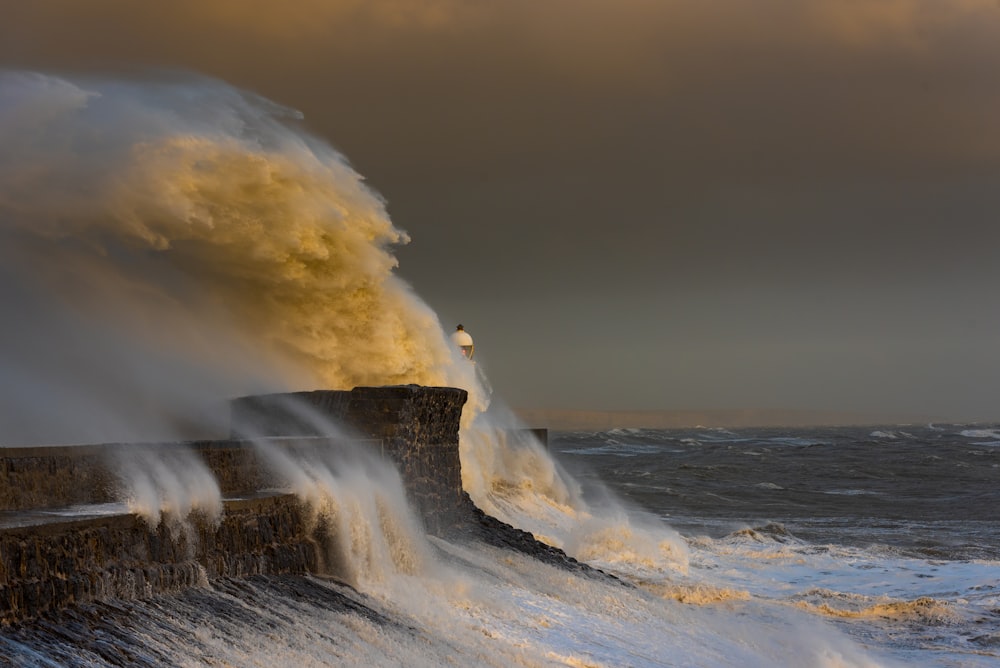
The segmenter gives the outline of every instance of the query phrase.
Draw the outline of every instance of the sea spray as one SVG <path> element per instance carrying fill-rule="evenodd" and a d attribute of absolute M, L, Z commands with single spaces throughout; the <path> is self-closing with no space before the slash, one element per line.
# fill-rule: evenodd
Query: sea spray
<path fill-rule="evenodd" d="M 150 527 L 154 528 L 163 523 L 176 539 L 183 535 L 192 553 L 198 535 L 191 522 L 193 513 L 198 515 L 199 520 L 210 525 L 217 525 L 222 515 L 222 495 L 216 479 L 200 457 L 186 445 L 171 444 L 167 445 L 139 445 L 123 446 L 117 449 L 109 466 L 116 473 L 119 483 L 118 495 L 130 511 L 143 518 Z"/>
<path fill-rule="evenodd" d="M 35 73 L 5 72 L 0 75 L 0 243 L 5 283 L 26 287 L 2 293 L 5 320 L 17 324 L 3 335 L 3 363 L 26 371 L 1 388 L 10 413 L 37 417 L 38 394 L 19 391 L 28 376 L 47 389 L 49 427 L 24 428 L 22 440 L 67 440 L 84 416 L 103 413 L 87 432 L 96 440 L 125 440 L 141 429 L 134 406 L 156 405 L 161 413 L 191 415 L 191 406 L 239 394 L 289 389 L 409 383 L 471 387 L 470 414 L 485 407 L 473 371 L 450 347 L 435 315 L 393 272 L 397 262 L 390 249 L 409 238 L 389 221 L 383 201 L 333 148 L 300 129 L 297 113 L 216 81 L 183 76 L 151 82 L 59 78 Z M 145 438 L 170 437 L 169 429 L 189 426 L 181 419 L 172 425 L 150 423 Z M 130 391 L 120 391 L 114 370 L 125 370 Z M 60 430 L 52 415 L 72 421 Z M 68 364 L 46 364 L 56 354 Z M 119 342 L 109 347 L 106 332 Z"/>
<path fill-rule="evenodd" d="M 259 453 L 274 470 L 279 470 L 289 483 L 289 490 L 298 496 L 308 509 L 310 531 L 319 531 L 324 541 L 323 568 L 326 573 L 366 591 L 392 589 L 391 581 L 398 576 L 415 576 L 424 574 L 431 562 L 429 546 L 421 523 L 408 504 L 402 482 L 395 468 L 370 453 L 349 444 L 335 448 L 319 448 L 293 453 L 279 450 L 265 441 L 258 441 L 256 445 Z"/>
<path fill-rule="evenodd" d="M 520 492 L 529 495 L 540 503 L 564 514 L 573 512 L 573 507 L 582 504 L 578 487 L 574 482 L 545 451 L 538 439 L 511 418 L 500 422 L 490 413 L 479 418 L 461 432 L 460 448 L 463 464 L 463 487 L 479 504 L 483 510 L 502 512 L 500 506 L 505 498 Z"/>
<path fill-rule="evenodd" d="M 2 303 L 15 325 L 0 352 L 19 351 L 10 368 L 25 368 L 24 381 L 3 383 L 3 398 L 11 414 L 28 416 L 21 435 L 30 440 L 70 440 L 88 417 L 91 440 L 185 436 L 200 418 L 192 408 L 238 394 L 275 390 L 407 383 L 459 386 L 470 392 L 462 420 L 463 470 L 474 496 L 486 503 L 475 478 L 500 478 L 534 486 L 542 496 L 566 507 L 566 482 L 543 451 L 528 454 L 472 427 L 490 402 L 480 374 L 450 346 L 434 314 L 395 274 L 392 247 L 409 239 L 389 221 L 383 202 L 333 148 L 302 131 L 295 112 L 216 81 L 184 77 L 148 82 L 60 78 L 35 73 L 7 72 L 0 75 L 0 136 L 6 149 L 0 159 L 0 249 L 11 284 L 28 286 Z M 28 378 L 42 387 L 38 393 L 23 393 Z M 41 419 L 40 394 L 49 402 Z"/>
<path fill-rule="evenodd" d="M 489 394 L 476 369 L 453 350 L 433 313 L 393 272 L 397 263 L 390 249 L 409 238 L 390 222 L 383 201 L 333 148 L 302 131 L 295 112 L 216 81 L 183 76 L 151 82 L 59 78 L 35 73 L 7 72 L 0 75 L 0 136 L 6 149 L 0 159 L 0 247 L 10 284 L 27 286 L 5 294 L 4 307 L 15 327 L 5 333 L 0 355 L 18 351 L 9 367 L 25 369 L 22 380 L 2 384 L 3 399 L 11 414 L 29 416 L 24 438 L 69 441 L 86 420 L 91 440 L 186 437 L 193 428 L 217 429 L 219 421 L 204 423 L 192 408 L 238 394 L 272 390 L 410 383 L 460 386 L 470 392 L 462 421 L 463 467 L 473 496 L 488 507 L 490 495 L 477 492 L 502 479 L 552 505 L 561 522 L 572 513 L 571 484 L 542 450 L 514 447 L 474 424 L 488 406 Z M 28 378 L 42 385 L 38 393 L 23 393 Z M 49 404 L 38 411 L 41 394 Z"/>
<path fill-rule="evenodd" d="M 397 577 L 422 575 L 429 571 L 432 560 L 423 525 L 409 504 L 399 471 L 367 443 L 360 443 L 351 431 L 304 401 L 290 396 L 275 398 L 281 414 L 291 417 L 317 436 L 298 439 L 272 439 L 261 436 L 253 419 L 234 424 L 234 429 L 251 443 L 275 488 L 295 494 L 307 508 L 307 530 L 321 539 L 321 573 L 332 576 L 366 591 L 391 589 Z"/>
<path fill-rule="evenodd" d="M 648 517 L 632 508 L 600 483 L 591 481 L 586 489 L 565 470 L 530 431 L 509 411 L 496 402 L 489 412 L 484 413 L 461 432 L 461 451 L 463 467 L 463 486 L 480 508 L 500 519 L 533 534 L 536 539 L 561 549 L 579 560 L 601 567 L 611 567 L 618 572 L 639 577 L 668 577 L 671 573 L 687 571 L 688 549 L 683 537 L 656 518 Z"/>

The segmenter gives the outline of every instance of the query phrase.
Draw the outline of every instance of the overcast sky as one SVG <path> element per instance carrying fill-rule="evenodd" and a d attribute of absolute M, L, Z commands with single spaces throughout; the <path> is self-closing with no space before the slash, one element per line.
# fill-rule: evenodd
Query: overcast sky
<path fill-rule="evenodd" d="M 413 241 L 397 251 L 400 275 L 432 306 L 448 330 L 460 321 L 476 339 L 477 354 L 498 393 L 512 406 L 605 409 L 783 408 L 985 419 L 1000 419 L 1000 5 L 996 0 L 436 0 L 350 1 L 176 0 L 172 2 L 0 0 L 0 66 L 56 72 L 100 72 L 142 76 L 148 70 L 184 70 L 215 77 L 302 111 L 306 128 L 332 142 L 387 201 L 392 219 Z"/>

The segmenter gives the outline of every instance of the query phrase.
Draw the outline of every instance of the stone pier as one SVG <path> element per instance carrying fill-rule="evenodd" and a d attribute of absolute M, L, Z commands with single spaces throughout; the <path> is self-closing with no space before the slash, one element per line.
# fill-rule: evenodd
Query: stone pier
<path fill-rule="evenodd" d="M 118 597 L 143 597 L 184 588 L 215 577 L 315 572 L 321 563 L 320 548 L 325 539 L 308 526 L 305 509 L 294 496 L 272 491 L 274 481 L 247 438 L 264 439 L 279 447 L 309 448 L 366 447 L 391 460 L 399 468 L 408 494 L 431 533 L 444 534 L 480 516 L 462 489 L 458 437 L 462 408 L 467 398 L 465 390 L 408 385 L 245 397 L 232 401 L 233 433 L 230 439 L 184 443 L 91 445 L 0 449 L 0 624 L 13 623 L 52 613 L 72 604 Z M 143 448 L 192 450 L 212 471 L 224 495 L 222 518 L 215 523 L 193 514 L 181 529 L 161 523 L 155 528 L 126 511 L 108 513 L 107 506 L 121 500 L 115 465 L 123 458 Z"/>
<path fill-rule="evenodd" d="M 266 436 L 327 436 L 331 427 L 343 429 L 346 436 L 379 443 L 380 452 L 398 466 L 411 501 L 423 517 L 431 533 L 441 533 L 452 523 L 461 520 L 468 508 L 468 498 L 462 487 L 459 448 L 459 431 L 462 409 L 469 395 L 462 389 L 407 385 L 384 387 L 362 387 L 349 391 L 318 391 L 245 397 L 232 401 L 232 424 L 235 430 L 234 437 L 250 434 Z"/>
<path fill-rule="evenodd" d="M 116 598 L 141 598 L 194 586 L 216 577 L 315 572 L 317 563 L 316 542 L 305 528 L 303 508 L 294 497 L 285 495 L 225 502 L 221 520 L 217 525 L 195 516 L 181 529 L 173 529 L 162 522 L 152 528 L 136 515 L 84 516 L 78 519 L 37 518 L 31 525 L 15 525 L 0 529 L 0 624 L 21 621 L 59 610 L 73 604 Z"/>

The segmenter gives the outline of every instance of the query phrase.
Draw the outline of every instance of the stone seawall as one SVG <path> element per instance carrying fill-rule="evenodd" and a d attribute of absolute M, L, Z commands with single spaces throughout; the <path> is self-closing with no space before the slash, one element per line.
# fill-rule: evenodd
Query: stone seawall
<path fill-rule="evenodd" d="M 113 598 L 141 598 L 194 586 L 214 577 L 316 572 L 317 562 L 316 542 L 306 529 L 304 510 L 294 497 L 285 495 L 227 502 L 218 525 L 199 517 L 191 517 L 181 526 L 170 526 L 162 522 L 154 529 L 137 516 L 131 514 L 56 521 L 0 529 L 0 623 L 9 623 L 52 612 L 73 604 Z"/>
<path fill-rule="evenodd" d="M 340 426 L 349 437 L 377 440 L 381 445 L 382 453 L 398 465 L 409 496 L 433 533 L 445 532 L 449 525 L 462 520 L 470 509 L 468 498 L 462 487 L 460 455 L 458 445 L 462 409 L 467 400 L 467 391 L 459 389 L 408 385 L 385 387 L 360 387 L 350 391 L 318 391 L 245 397 L 232 401 L 232 423 L 236 436 L 318 436 L 326 434 L 331 426 Z"/>
<path fill-rule="evenodd" d="M 341 448 L 348 442 L 375 450 L 398 465 L 408 494 L 431 533 L 443 534 L 474 521 L 474 506 L 462 489 L 458 437 L 461 412 L 468 395 L 461 389 L 395 386 L 246 397 L 233 401 L 233 432 L 242 438 L 187 443 L 94 445 L 0 449 L 0 623 L 10 623 L 49 613 L 75 603 L 119 597 L 139 597 L 186 587 L 220 576 L 319 572 L 328 534 L 308 525 L 306 510 L 294 496 L 265 492 L 274 482 L 247 437 L 265 438 L 274 446 L 296 448 Z M 155 452 L 192 451 L 210 468 L 221 489 L 225 499 L 221 518 L 216 523 L 194 514 L 181 525 L 163 522 L 152 528 L 138 516 L 95 506 L 120 501 L 119 470 L 122 460 L 146 449 Z"/>
<path fill-rule="evenodd" d="M 468 394 L 462 389 L 412 386 L 364 387 L 348 391 L 318 391 L 243 397 L 232 402 L 233 438 L 174 443 L 118 444 L 0 448 L 0 512 L 109 502 L 119 498 L 118 475 L 124 457 L 133 458 L 145 451 L 163 453 L 190 449 L 211 470 L 224 496 L 249 493 L 275 485 L 247 437 L 264 440 L 277 447 L 312 448 L 338 448 L 347 443 L 360 444 L 393 461 L 400 470 L 406 488 L 418 510 L 432 522 L 431 530 L 441 529 L 442 515 L 464 503 L 458 442 L 461 413 Z"/>
<path fill-rule="evenodd" d="M 260 457 L 252 441 L 223 440 L 159 443 L 120 443 L 95 445 L 0 448 L 0 513 L 113 502 L 122 498 L 120 481 L 128 462 L 141 466 L 142 460 L 165 456 L 191 454 L 209 469 L 224 497 L 244 495 L 271 488 L 279 484 Z M 379 439 L 349 439 L 341 437 L 276 438 L 264 439 L 269 447 L 297 451 L 328 448 L 363 447 L 380 453 L 384 447 Z"/>
<path fill-rule="evenodd" d="M 92 503 L 105 503 L 114 500 L 115 477 L 106 464 L 107 445 L 83 445 L 79 446 L 0 448 L 0 511 L 12 511 Z"/>

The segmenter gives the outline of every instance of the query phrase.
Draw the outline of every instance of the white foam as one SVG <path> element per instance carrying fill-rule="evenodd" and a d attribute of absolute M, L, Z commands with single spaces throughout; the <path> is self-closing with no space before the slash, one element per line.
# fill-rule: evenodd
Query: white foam
<path fill-rule="evenodd" d="M 464 487 L 480 508 L 504 521 L 533 534 L 537 539 L 565 550 L 573 557 L 599 565 L 614 566 L 619 570 L 648 575 L 686 569 L 687 547 L 679 534 L 658 520 L 629 509 L 606 488 L 596 483 L 588 487 L 586 500 L 579 483 L 563 470 L 539 442 L 514 423 L 498 424 L 493 414 L 483 416 L 460 434 Z"/>
<path fill-rule="evenodd" d="M 186 522 L 193 512 L 199 512 L 209 523 L 218 522 L 222 512 L 222 495 L 216 479 L 197 453 L 185 446 L 153 446 L 136 445 L 118 448 L 112 466 L 119 479 L 119 494 L 130 511 L 142 517 L 154 528 L 164 521 L 175 530 L 190 529 Z"/>
<path fill-rule="evenodd" d="M 960 431 L 960 435 L 967 438 L 980 439 L 992 439 L 996 441 L 1000 441 L 1000 430 L 994 429 L 969 429 Z"/>
<path fill-rule="evenodd" d="M 322 438 L 272 440 L 247 433 L 263 466 L 281 488 L 298 496 L 308 510 L 307 531 L 323 536 L 325 543 L 319 546 L 324 563 L 320 564 L 321 572 L 335 576 L 365 591 L 395 591 L 397 595 L 405 595 L 405 587 L 399 579 L 414 576 L 430 577 L 435 567 L 422 523 L 409 505 L 399 471 L 365 444 L 350 440 L 342 427 L 304 402 L 289 397 L 284 400 L 284 409 L 310 424 L 312 433 L 321 434 Z"/>

